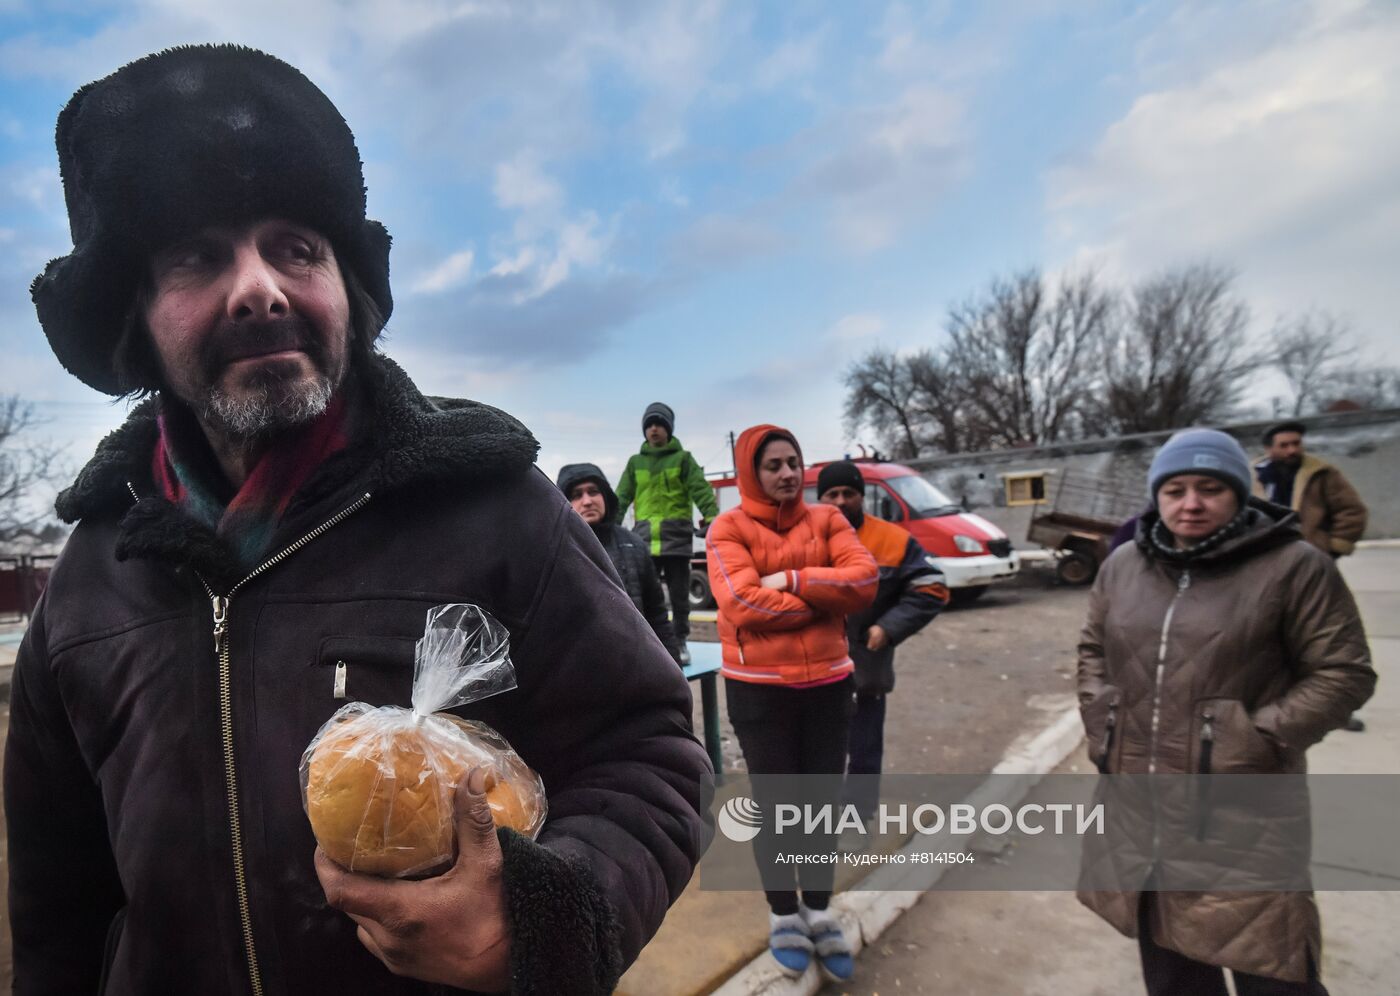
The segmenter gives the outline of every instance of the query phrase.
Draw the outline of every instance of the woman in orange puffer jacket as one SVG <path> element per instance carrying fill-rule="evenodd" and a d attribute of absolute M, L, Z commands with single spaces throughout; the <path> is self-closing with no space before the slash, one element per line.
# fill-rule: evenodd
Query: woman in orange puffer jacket
<path fill-rule="evenodd" d="M 846 643 L 845 616 L 869 606 L 878 588 L 878 568 L 839 509 L 805 503 L 802 492 L 803 460 L 795 437 L 783 428 L 764 424 L 743 431 L 734 449 L 741 505 L 719 516 L 708 531 L 707 550 L 711 587 L 717 602 L 728 712 L 751 775 L 829 775 L 831 781 L 817 779 L 816 797 L 836 807 L 845 766 L 847 732 L 853 704 L 853 666 Z M 779 843 L 766 825 L 753 843 L 770 908 L 770 951 L 784 972 L 801 976 L 815 951 L 824 974 L 835 982 L 850 979 L 853 969 L 850 947 L 835 916 L 827 910 L 835 869 L 831 864 L 778 864 Z M 819 853 L 835 853 L 834 837 L 802 841 Z M 753 779 L 754 794 L 765 810 L 772 808 L 761 777 Z"/>

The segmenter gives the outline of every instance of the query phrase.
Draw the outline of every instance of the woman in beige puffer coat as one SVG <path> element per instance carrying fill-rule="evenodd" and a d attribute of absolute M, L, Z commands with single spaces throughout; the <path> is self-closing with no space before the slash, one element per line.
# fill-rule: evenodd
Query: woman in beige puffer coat
<path fill-rule="evenodd" d="M 1306 749 L 1338 726 L 1370 696 L 1376 679 L 1355 602 L 1331 559 L 1303 540 L 1292 512 L 1248 497 L 1251 478 L 1247 457 L 1234 438 L 1212 430 L 1189 430 L 1173 436 L 1155 458 L 1148 476 L 1154 508 L 1142 517 L 1135 542 L 1116 549 L 1098 575 L 1079 648 L 1078 691 L 1090 757 L 1106 774 L 1301 774 Z M 1116 857 L 1115 881 L 1133 889 L 1080 892 L 1080 900 L 1127 936 L 1139 937 L 1145 981 L 1150 996 L 1226 994 L 1222 968 L 1232 969 L 1238 994 L 1326 994 L 1318 977 L 1322 933 L 1312 892 L 1152 891 L 1161 869 L 1154 828 L 1136 864 Z M 1304 830 L 1261 824 L 1255 847 L 1285 856 L 1307 838 Z M 1086 850 L 1086 873 L 1095 870 Z"/>

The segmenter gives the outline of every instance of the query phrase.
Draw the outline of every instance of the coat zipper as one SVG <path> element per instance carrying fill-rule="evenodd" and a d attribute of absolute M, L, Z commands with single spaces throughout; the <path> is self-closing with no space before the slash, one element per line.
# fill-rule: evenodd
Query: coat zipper
<path fill-rule="evenodd" d="M 255 947 L 243 845 L 234 741 L 231 693 L 231 657 L 228 638 L 228 611 L 232 596 L 247 583 L 288 558 L 363 507 L 371 498 L 371 493 L 365 493 L 353 503 L 261 564 L 222 595 L 216 595 L 206 580 L 196 572 L 196 576 L 205 590 L 212 606 L 214 647 L 218 663 L 219 705 L 227 803 L 229 808 L 230 834 L 237 904 L 253 996 L 263 996 L 263 987 Z M 134 499 L 140 499 L 132 484 L 127 482 Z"/>
<path fill-rule="evenodd" d="M 1155 674 L 1148 773 L 1153 775 L 1156 770 L 1156 760 L 1161 707 L 1161 694 L 1164 676 L 1169 630 L 1177 605 L 1182 595 L 1190 587 L 1190 577 L 1189 570 L 1184 570 L 1179 578 L 1176 592 L 1164 618 L 1160 636 L 1158 657 Z"/>

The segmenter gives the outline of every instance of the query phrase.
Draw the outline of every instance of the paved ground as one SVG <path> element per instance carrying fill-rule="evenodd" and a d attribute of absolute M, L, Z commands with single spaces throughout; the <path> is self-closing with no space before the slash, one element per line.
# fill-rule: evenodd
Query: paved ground
<path fill-rule="evenodd" d="M 956 992 L 964 996 L 1115 996 L 1142 991 L 1135 942 L 1121 937 L 1066 893 L 1005 893 L 940 891 L 929 893 L 860 957 L 855 983 L 823 991 L 856 996 Z M 1341 563 L 1362 610 L 1380 679 L 1376 695 L 1363 712 L 1369 728 L 1364 734 L 1334 733 L 1308 753 L 1313 772 L 1396 773 L 1400 754 L 1400 596 L 1400 549 L 1364 549 Z M 1400 892 L 1319 893 L 1324 935 L 1323 979 L 1335 996 L 1385 996 L 1400 991 L 1400 951 L 1394 940 L 1395 925 L 1400 922 Z M 1020 840 L 1014 861 L 1035 861 L 1037 850 L 1033 840 Z M 1078 753 L 1060 770 L 1088 769 Z M 940 889 L 955 887 L 961 872 L 952 872 Z"/>

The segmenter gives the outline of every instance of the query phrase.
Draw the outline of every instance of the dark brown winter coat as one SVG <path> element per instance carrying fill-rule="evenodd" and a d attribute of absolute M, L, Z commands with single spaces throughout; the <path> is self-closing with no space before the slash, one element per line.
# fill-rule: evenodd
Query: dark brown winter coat
<path fill-rule="evenodd" d="M 1337 556 L 1350 555 L 1365 532 L 1368 515 L 1367 509 L 1359 494 L 1338 469 L 1313 455 L 1305 455 L 1293 481 L 1291 507 L 1297 515 L 1303 538 L 1324 552 Z M 1267 497 L 1264 488 L 1256 477 L 1253 487 L 1256 497 Z"/>
<path fill-rule="evenodd" d="M 1331 559 L 1301 540 L 1295 516 L 1256 500 L 1242 533 L 1187 563 L 1167 562 L 1148 540 L 1157 513 L 1144 515 L 1137 543 L 1121 546 L 1105 563 L 1092 590 L 1090 610 L 1079 647 L 1078 692 L 1090 757 L 1106 774 L 1199 774 L 1206 759 L 1212 774 L 1302 773 L 1306 749 L 1338 726 L 1371 695 L 1376 679 L 1355 601 Z M 1320 965 L 1321 936 L 1317 909 L 1310 891 L 1286 892 L 1157 892 L 1150 929 L 1155 943 L 1193 959 L 1264 976 L 1304 982 L 1309 954 Z M 1079 899 L 1127 936 L 1138 936 L 1140 891 L 1081 891 Z M 1282 851 L 1293 846 L 1282 827 L 1261 826 L 1256 847 Z M 1141 862 L 1144 881 L 1153 862 Z"/>

